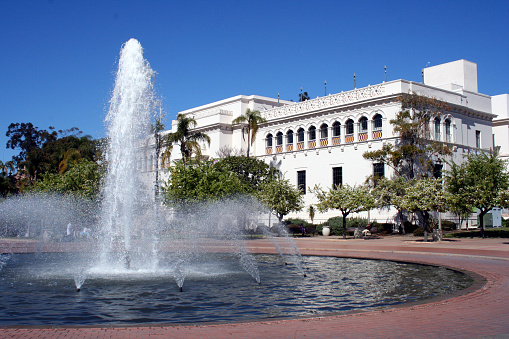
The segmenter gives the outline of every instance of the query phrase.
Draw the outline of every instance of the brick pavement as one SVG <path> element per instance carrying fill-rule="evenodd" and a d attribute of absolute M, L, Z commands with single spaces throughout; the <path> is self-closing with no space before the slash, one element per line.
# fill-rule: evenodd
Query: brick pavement
<path fill-rule="evenodd" d="M 296 239 L 297 245 L 303 254 L 341 256 L 390 260 L 400 260 L 453 267 L 479 274 L 476 286 L 458 295 L 425 302 L 364 312 L 337 314 L 322 317 L 213 325 L 180 326 L 176 325 L 137 327 L 82 327 L 50 328 L 0 328 L 0 338 L 270 338 L 469 338 L 486 337 L 509 338 L 509 323 L 506 318 L 509 313 L 509 242 L 502 239 L 465 239 L 435 243 L 419 243 L 408 237 L 390 237 L 368 240 L 344 240 L 332 237 Z M 273 248 L 267 240 L 256 240 L 248 242 L 253 252 L 273 252 Z"/>

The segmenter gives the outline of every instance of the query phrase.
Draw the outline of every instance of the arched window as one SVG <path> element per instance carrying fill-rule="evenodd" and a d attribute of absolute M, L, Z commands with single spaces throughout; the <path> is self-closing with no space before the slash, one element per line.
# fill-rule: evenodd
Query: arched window
<path fill-rule="evenodd" d="M 333 123 L 332 128 L 332 133 L 333 137 L 336 137 L 341 135 L 341 124 L 337 121 Z"/>
<path fill-rule="evenodd" d="M 277 146 L 281 146 L 283 143 L 283 134 L 282 132 L 278 132 L 276 135 L 276 144 Z"/>
<path fill-rule="evenodd" d="M 326 124 L 322 124 L 320 127 L 320 138 L 323 139 L 328 138 L 328 125 Z"/>
<path fill-rule="evenodd" d="M 367 132 L 368 130 L 368 119 L 365 117 L 361 117 L 359 120 L 360 132 Z"/>
<path fill-rule="evenodd" d="M 445 122 L 445 130 L 446 142 L 451 142 L 452 138 L 451 133 L 451 123 L 450 119 L 446 119 Z"/>
<path fill-rule="evenodd" d="M 436 117 L 434 120 L 434 124 L 435 140 L 440 140 L 440 118 Z"/>
<path fill-rule="evenodd" d="M 373 118 L 373 128 L 374 130 L 378 130 L 382 129 L 382 116 L 380 114 L 376 114 Z"/>
<path fill-rule="evenodd" d="M 316 128 L 315 126 L 311 126 L 308 131 L 309 140 L 311 141 L 312 140 L 316 140 Z"/>
<path fill-rule="evenodd" d="M 349 119 L 346 123 L 345 126 L 346 130 L 346 134 L 351 135 L 349 134 L 354 134 L 354 124 L 353 120 Z"/>
<path fill-rule="evenodd" d="M 273 136 L 272 134 L 268 134 L 266 138 L 266 147 L 272 147 L 273 142 L 272 138 L 273 140 Z"/>
<path fill-rule="evenodd" d="M 286 135 L 287 143 L 288 144 L 293 144 L 293 142 L 294 134 L 292 130 L 289 130 Z"/>
<path fill-rule="evenodd" d="M 304 142 L 304 132 L 305 132 L 303 128 L 299 128 L 297 132 L 297 141 L 300 142 Z"/>
<path fill-rule="evenodd" d="M 381 139 L 382 137 L 382 117 L 380 114 L 376 114 L 373 118 L 373 124 L 372 139 Z"/>

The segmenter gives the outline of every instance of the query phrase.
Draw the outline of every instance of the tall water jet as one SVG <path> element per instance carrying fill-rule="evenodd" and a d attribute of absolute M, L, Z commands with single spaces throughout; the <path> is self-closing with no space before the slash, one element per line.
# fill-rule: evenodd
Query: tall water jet
<path fill-rule="evenodd" d="M 143 250 L 143 245 L 133 250 L 133 232 L 136 231 L 138 235 L 145 236 L 151 232 L 150 225 L 144 230 L 134 229 L 133 221 L 136 215 L 142 215 L 143 206 L 150 203 L 149 192 L 144 187 L 140 176 L 139 165 L 141 148 L 139 142 L 149 134 L 150 126 L 150 118 L 155 104 L 153 85 L 154 72 L 143 56 L 143 50 L 140 43 L 135 39 L 131 39 L 123 45 L 120 54 L 116 78 L 108 113 L 105 120 L 107 127 L 107 139 L 108 143 L 106 151 L 107 173 L 105 179 L 103 191 L 101 229 L 103 242 L 102 247 L 101 264 L 116 265 L 122 265 L 126 268 L 130 268 L 133 259 L 131 253 Z"/>

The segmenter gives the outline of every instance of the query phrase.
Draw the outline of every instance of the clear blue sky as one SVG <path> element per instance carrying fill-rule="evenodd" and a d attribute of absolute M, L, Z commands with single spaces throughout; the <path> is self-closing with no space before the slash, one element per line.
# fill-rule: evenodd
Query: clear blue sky
<path fill-rule="evenodd" d="M 9 161 L 13 153 L 5 148 L 7 127 L 12 122 L 31 122 L 43 130 L 51 126 L 61 129 L 76 127 L 95 138 L 103 137 L 105 133 L 103 122 L 114 81 L 117 60 L 122 44 L 131 38 L 137 38 L 144 48 L 145 57 L 157 73 L 156 86 L 166 112 L 168 125 L 179 111 L 240 94 L 251 94 L 297 100 L 301 85 L 313 98 L 323 94 L 326 79 L 328 94 L 353 89 L 353 73 L 357 74 L 357 87 L 383 82 L 385 64 L 388 70 L 388 80 L 403 79 L 420 81 L 423 67 L 465 58 L 478 64 L 479 92 L 491 95 L 509 93 L 509 1 L 289 1 L 267 0 L 246 1 L 236 0 L 199 1 L 93 0 L 0 0 L 0 27 L 2 35 L 0 61 L 0 161 Z"/>

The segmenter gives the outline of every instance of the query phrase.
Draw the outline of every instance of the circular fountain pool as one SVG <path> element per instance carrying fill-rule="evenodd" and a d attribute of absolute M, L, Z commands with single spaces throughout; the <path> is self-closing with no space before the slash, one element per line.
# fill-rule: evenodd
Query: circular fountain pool
<path fill-rule="evenodd" d="M 305 257 L 306 278 L 292 265 L 285 265 L 280 256 L 270 255 L 256 255 L 261 281 L 260 285 L 244 270 L 238 262 L 225 255 L 204 255 L 200 263 L 188 268 L 184 292 L 180 292 L 173 278 L 172 267 L 161 265 L 157 271 L 143 270 L 127 270 L 123 272 L 86 272 L 86 278 L 80 292 L 76 292 L 75 281 L 76 267 L 81 266 L 74 253 L 71 261 L 67 254 L 28 254 L 2 255 L 3 267 L 0 271 L 0 292 L 2 296 L 0 307 L 0 326 L 26 325 L 117 325 L 163 323 L 189 323 L 235 321 L 250 321 L 277 318 L 324 315 L 328 313 L 387 306 L 448 294 L 469 287 L 473 280 L 465 274 L 444 268 L 386 261 L 352 259 L 329 257 Z"/>

